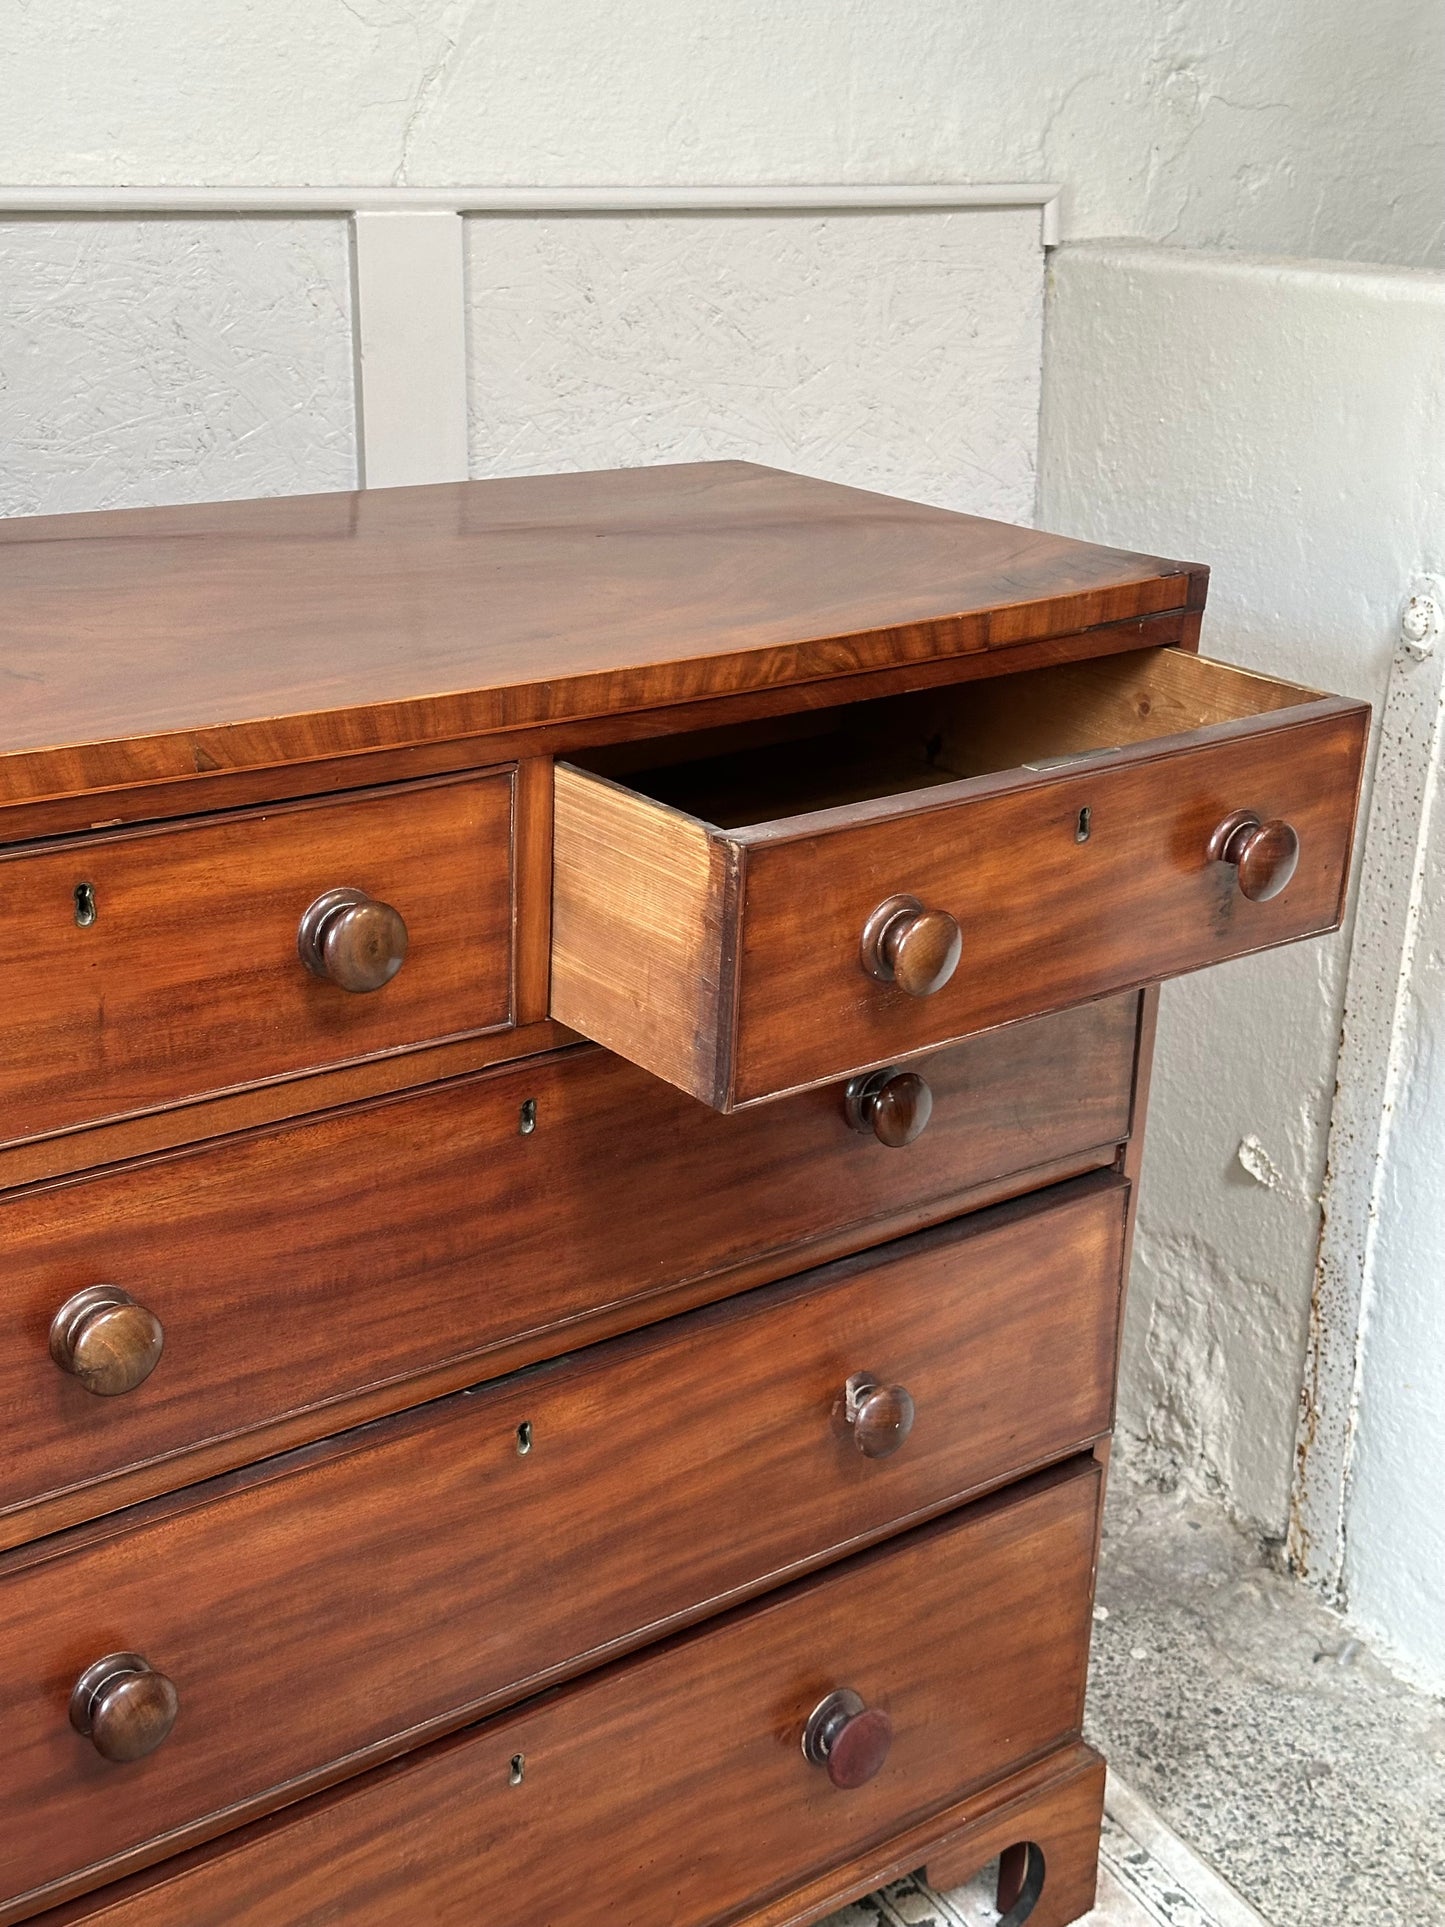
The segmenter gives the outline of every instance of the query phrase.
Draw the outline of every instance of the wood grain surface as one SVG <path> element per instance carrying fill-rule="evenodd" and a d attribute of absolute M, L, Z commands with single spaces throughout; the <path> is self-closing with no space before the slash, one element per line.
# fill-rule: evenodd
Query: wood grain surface
<path fill-rule="evenodd" d="M 512 771 L 505 771 L 356 794 L 341 799 L 223 815 L 164 829 L 127 831 L 0 853 L 0 903 L 7 934 L 3 1047 L 0 1051 L 0 1132 L 9 1142 L 275 1078 L 510 1024 L 513 958 Z M 356 996 L 311 974 L 297 955 L 297 926 L 313 899 L 349 884 L 397 908 L 411 935 L 402 970 L 381 990 Z M 89 891 L 91 921 L 78 917 L 79 891 Z"/>
<path fill-rule="evenodd" d="M 449 1365 L 455 1386 L 558 1351 L 590 1334 L 588 1316 L 611 1305 L 622 1325 L 645 1322 L 667 1289 L 692 1280 L 695 1302 L 797 1267 L 823 1238 L 857 1247 L 950 1215 L 971 1187 L 1121 1141 L 1127 1134 L 1137 1000 L 1124 998 L 1003 1032 L 925 1062 L 935 1107 L 927 1132 L 900 1151 L 850 1129 L 839 1087 L 725 1119 L 612 1056 L 585 1048 L 156 1158 L 83 1180 L 38 1187 L 0 1199 L 0 1404 L 12 1419 L 0 1476 L 0 1532 L 6 1540 L 134 1499 L 185 1481 L 188 1452 L 208 1448 L 208 1471 L 258 1455 L 257 1433 L 289 1417 L 289 1444 L 347 1422 L 346 1400 L 371 1387 L 391 1410 L 448 1387 L 410 1381 Z M 95 1398 L 52 1360 L 50 1321 L 74 1293 L 104 1282 L 121 1287 L 162 1322 L 166 1350 L 146 1382 L 120 1398 Z M 522 1134 L 522 1106 L 535 1103 L 535 1129 Z"/>
<path fill-rule="evenodd" d="M 290 764 L 178 769 L 154 780 L 128 780 L 100 789 L 7 800 L 0 792 L 0 841 L 9 843 L 145 822 L 445 774 L 457 774 L 510 761 L 567 756 L 602 745 L 662 737 L 730 721 L 771 716 L 967 682 L 1149 647 L 1196 648 L 1203 611 L 1184 607 L 999 648 L 856 670 L 827 669 L 807 680 L 750 686 L 734 694 L 682 699 L 656 707 L 474 729 L 462 735 L 410 742 L 401 746 L 342 749 Z"/>
<path fill-rule="evenodd" d="M 1029 1844 L 1038 1847 L 1043 1855 L 1044 1879 L 1041 1895 L 1026 1917 L 1030 1927 L 1068 1927 L 1093 1909 L 1097 1891 L 1098 1855 L 1106 1785 L 1105 1761 L 1081 1747 L 1073 1771 L 1066 1771 L 1042 1787 L 1011 1799 L 1007 1788 L 991 1810 L 929 1846 L 925 1878 L 936 1891 L 945 1892 L 964 1883 L 992 1859 Z M 775 1927 L 771 1920 L 756 1927 Z"/>
<path fill-rule="evenodd" d="M 7 699 L 0 727 L 0 802 L 21 801 L 464 736 L 517 724 L 630 711 L 792 681 L 1021 644 L 1138 616 L 1202 606 L 1205 571 L 734 462 L 725 462 L 0 522 L 0 626 L 6 638 Z"/>
<path fill-rule="evenodd" d="M 733 1921 L 916 1823 L 1077 1737 L 1088 1643 L 1098 1469 L 1088 1459 L 980 1504 L 435 1746 L 138 1881 L 126 1895 L 96 1897 L 59 1917 L 131 1927 L 312 1927 L 394 1927 L 398 1919 L 465 1922 L 497 1896 L 525 1895 L 527 1915 L 556 1927 L 590 1927 L 600 1917 L 648 1927 Z M 842 1791 L 802 1756 L 801 1736 L 809 1711 L 840 1684 L 889 1713 L 895 1737 L 885 1768 L 864 1786 Z"/>
<path fill-rule="evenodd" d="M 568 830 L 555 843 L 554 1016 L 724 1110 L 880 1064 L 951 1038 L 1332 928 L 1341 916 L 1370 712 L 1173 650 L 1004 678 L 986 691 L 948 690 L 777 725 L 763 735 L 735 731 L 706 739 L 700 761 L 686 762 L 686 741 L 600 756 L 598 771 L 557 766 Z M 911 996 L 868 963 L 865 935 L 893 899 L 919 904 L 943 931 L 962 930 L 962 960 Z M 1302 848 L 1299 869 L 1285 891 L 1265 903 L 1246 900 L 1235 869 L 1210 855 L 1217 826 L 1241 807 L 1291 823 Z M 667 994 L 650 997 L 646 972 L 656 958 Z M 654 874 L 674 884 L 666 896 L 646 884 Z"/>
<path fill-rule="evenodd" d="M 711 1094 L 730 1032 L 732 975 L 728 941 L 736 933 L 737 850 L 698 823 L 587 773 L 560 764 L 555 770 L 550 1015 L 669 1082 L 700 1097 Z"/>
<path fill-rule="evenodd" d="M 6 1742 L 0 1804 L 18 1822 L 3 1856 L 7 1897 L 214 1818 L 469 1717 L 985 1488 L 1086 1447 L 1110 1425 L 1126 1185 L 1105 1174 L 991 1211 L 447 1401 L 156 1504 L 149 1524 L 125 1516 L 15 1554 L 0 1567 L 0 1642 L 7 1653 Z M 60 1688 L 117 1646 L 137 1652 L 174 1682 L 182 1713 L 165 1744 L 124 1772 L 110 1771 L 70 1728 Z M 860 1452 L 844 1415 L 847 1381 L 865 1368 L 907 1388 L 916 1416 L 906 1440 L 884 1459 Z"/>
<path fill-rule="evenodd" d="M 1333 929 L 1342 915 L 1368 724 L 1363 706 L 1327 704 L 1309 721 L 1228 725 L 1224 739 L 1042 775 L 999 776 L 935 790 L 908 811 L 839 811 L 849 822 L 750 842 L 745 861 L 733 1098 L 741 1104 L 847 1069 L 865 1068 L 1009 1020 Z M 963 931 L 963 959 L 951 980 L 933 997 L 913 1000 L 864 976 L 857 963 L 857 934 L 876 902 L 897 889 L 954 913 Z M 1218 820 L 1244 803 L 1295 823 L 1303 850 L 1290 888 L 1269 902 L 1246 901 L 1230 866 L 1209 861 L 1207 843 Z M 1077 838 L 1084 809 L 1092 826 L 1086 841 Z"/>

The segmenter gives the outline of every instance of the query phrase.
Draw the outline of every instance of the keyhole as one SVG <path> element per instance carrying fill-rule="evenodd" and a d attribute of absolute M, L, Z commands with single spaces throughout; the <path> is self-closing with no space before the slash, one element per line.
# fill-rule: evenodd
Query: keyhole
<path fill-rule="evenodd" d="M 77 927 L 88 928 L 96 922 L 98 913 L 96 904 L 94 886 L 87 882 L 76 884 L 74 891 L 74 920 Z"/>
<path fill-rule="evenodd" d="M 511 1756 L 509 1772 L 509 1784 L 515 1786 L 523 1783 L 525 1771 L 525 1755 L 520 1752 Z"/>
<path fill-rule="evenodd" d="M 516 1428 L 516 1449 L 519 1456 L 527 1456 L 532 1449 L 533 1441 L 533 1427 L 531 1421 L 524 1421 Z"/>
<path fill-rule="evenodd" d="M 523 1102 L 520 1108 L 518 1130 L 521 1135 L 530 1135 L 535 1131 L 537 1123 L 537 1100 L 529 1098 Z"/>
<path fill-rule="evenodd" d="M 1079 809 L 1075 834 L 1076 843 L 1083 844 L 1089 840 L 1091 832 L 1091 808 L 1086 807 Z"/>

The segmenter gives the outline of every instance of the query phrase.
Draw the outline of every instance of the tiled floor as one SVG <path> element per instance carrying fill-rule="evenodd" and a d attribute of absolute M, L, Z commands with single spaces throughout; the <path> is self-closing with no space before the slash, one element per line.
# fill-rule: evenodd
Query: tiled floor
<path fill-rule="evenodd" d="M 1236 1897 L 1167 1827 L 1145 1803 L 1116 1780 L 1111 1780 L 1101 1855 L 1099 1903 L 1081 1927 L 1264 1927 L 1257 1915 Z M 914 1879 L 903 1880 L 831 1917 L 822 1927 L 996 1927 L 1000 1917 L 992 1904 L 992 1884 L 987 1872 L 967 1887 L 941 1896 Z"/>

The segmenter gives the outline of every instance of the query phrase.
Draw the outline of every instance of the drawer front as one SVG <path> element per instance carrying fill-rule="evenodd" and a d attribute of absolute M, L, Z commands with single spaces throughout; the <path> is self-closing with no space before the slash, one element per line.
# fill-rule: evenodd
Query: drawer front
<path fill-rule="evenodd" d="M 355 794 L 343 799 L 240 812 L 170 828 L 81 839 L 0 858 L 0 903 L 7 931 L 6 997 L 0 1070 L 0 1132 L 11 1141 L 448 1037 L 505 1027 L 512 1016 L 512 771 Z M 350 989 L 304 965 L 297 949 L 302 914 L 330 891 L 347 889 L 397 911 L 406 927 L 405 959 L 389 982 L 369 991 Z M 391 966 L 399 946 L 395 926 L 363 903 L 350 928 L 369 955 L 341 957 L 346 931 L 335 931 L 320 965 L 358 981 Z"/>
<path fill-rule="evenodd" d="M 735 1101 L 740 1103 L 1131 984 L 1166 977 L 1333 927 L 1342 913 L 1364 741 L 1364 719 L 1355 712 L 1263 737 L 1232 741 L 1124 767 L 1098 766 L 1003 788 L 1000 792 L 790 840 L 760 839 L 746 851 L 736 1024 Z M 962 930 L 962 958 L 952 978 L 934 994 L 918 998 L 865 976 L 859 964 L 859 937 L 876 905 L 902 892 L 953 914 Z M 1207 857 L 1214 828 L 1244 804 L 1264 819 L 1286 818 L 1299 836 L 1299 866 L 1287 889 L 1269 901 L 1249 901 L 1232 867 Z M 1085 810 L 1090 834 L 1077 841 Z"/>
<path fill-rule="evenodd" d="M 1079 1729 L 1089 1628 L 1098 1474 L 1091 1462 L 966 1511 L 667 1645 L 472 1730 L 136 1882 L 129 1895 L 98 1895 L 63 1916 L 121 1927 L 394 1927 L 398 1920 L 464 1923 L 501 1903 L 549 1927 L 588 1927 L 601 1918 L 639 1927 L 698 1927 L 729 1920 L 1064 1742 Z M 893 1729 L 882 1767 L 866 1783 L 843 1789 L 802 1750 L 810 1713 L 838 1689 L 850 1690 Z"/>
<path fill-rule="evenodd" d="M 725 1111 L 895 1060 L 990 1028 L 1335 927 L 1342 912 L 1369 711 L 1163 650 L 1118 663 L 1104 704 L 1095 665 L 1002 679 L 997 689 L 936 691 L 817 740 L 848 742 L 833 759 L 806 738 L 683 760 L 682 738 L 649 769 L 556 767 L 552 1011 L 558 1019 Z M 1061 741 L 1088 745 L 1080 754 L 1042 755 Z M 898 732 L 918 741 L 918 754 L 901 753 Z"/>
<path fill-rule="evenodd" d="M 162 1503 L 150 1523 L 101 1525 L 71 1551 L 19 1553 L 0 1582 L 0 1644 L 7 1653 L 3 1806 L 30 1823 L 11 1832 L 9 1890 L 21 1892 L 424 1728 L 461 1719 L 648 1633 L 1096 1440 L 1110 1425 L 1127 1185 L 1102 1175 L 985 1213 L 438 1404 Z M 66 1698 L 83 1669 L 114 1651 L 138 1653 L 174 1683 L 182 1708 L 173 1731 L 148 1758 L 117 1767 L 68 1724 Z"/>
<path fill-rule="evenodd" d="M 656 1294 L 680 1291 L 693 1304 L 798 1267 L 822 1238 L 836 1251 L 946 1218 L 969 1188 L 1114 1143 L 1127 1134 L 1137 1000 L 1129 997 L 1000 1033 L 922 1062 L 935 1102 L 927 1130 L 902 1150 L 848 1128 L 838 1087 L 726 1119 L 616 1058 L 588 1048 L 0 1200 L 0 1405 L 13 1419 L 0 1472 L 0 1532 L 27 1537 L 27 1507 L 49 1494 L 47 1528 L 107 1509 L 107 1482 L 124 1477 L 127 1501 L 186 1481 L 185 1454 L 204 1445 L 207 1470 L 257 1457 L 255 1430 L 286 1421 L 285 1445 L 338 1430 L 336 1402 L 365 1392 L 377 1400 L 365 1416 L 485 1377 L 489 1352 L 508 1346 L 492 1373 L 562 1350 L 587 1318 L 587 1337 L 643 1321 Z M 123 1291 L 164 1330 L 159 1362 L 133 1390 L 97 1396 L 53 1359 L 48 1335 L 61 1310 L 101 1285 Z M 444 1369 L 451 1377 L 409 1393 L 407 1380 Z"/>

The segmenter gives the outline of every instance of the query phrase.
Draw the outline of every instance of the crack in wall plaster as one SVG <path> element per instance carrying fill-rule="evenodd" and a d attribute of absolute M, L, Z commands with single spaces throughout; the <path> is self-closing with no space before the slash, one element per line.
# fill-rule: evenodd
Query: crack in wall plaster
<path fill-rule="evenodd" d="M 400 133 L 398 160 L 392 176 L 393 185 L 408 184 L 413 149 L 418 135 L 445 96 L 458 67 L 481 36 L 492 15 L 488 0 L 458 0 L 445 9 L 438 30 L 442 45 L 430 59 L 424 59 L 409 111 Z"/>

